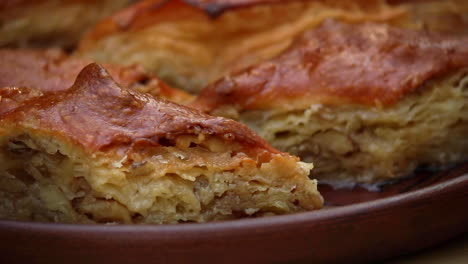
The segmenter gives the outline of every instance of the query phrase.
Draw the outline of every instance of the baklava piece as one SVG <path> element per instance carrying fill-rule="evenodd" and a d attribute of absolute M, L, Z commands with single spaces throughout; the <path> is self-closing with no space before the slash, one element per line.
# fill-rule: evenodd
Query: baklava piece
<path fill-rule="evenodd" d="M 93 61 L 66 55 L 63 51 L 56 49 L 34 50 L 22 49 L 0 49 L 0 87 L 32 88 L 44 93 L 47 92 L 55 92 L 65 90 L 71 87 L 80 71 Z M 122 66 L 106 64 L 105 67 L 116 82 L 120 85 L 162 98 L 182 104 L 185 104 L 193 100 L 192 96 L 182 91 L 170 87 L 152 75 L 147 73 L 140 66 Z"/>
<path fill-rule="evenodd" d="M 86 35 L 79 45 L 78 54 L 100 62 L 109 62 L 127 64 L 140 64 L 174 87 L 178 87 L 197 94 L 205 85 L 231 71 L 240 69 L 271 58 L 283 51 L 290 45 L 293 39 L 305 30 L 316 27 L 326 18 L 334 18 L 350 22 L 375 21 L 395 22 L 405 15 L 405 9 L 398 7 L 390 7 L 380 0 L 366 0 L 352 1 L 344 0 L 332 1 L 324 0 L 302 1 L 240 0 L 242 1 L 222 0 L 207 1 L 203 0 L 174 0 L 170 1 L 152 0 L 145 0 L 111 16 L 100 23 Z"/>
<path fill-rule="evenodd" d="M 103 68 L 92 63 L 80 73 L 73 87 L 67 90 L 25 100 L 16 107 L 0 116 L 0 218 L 5 219 L 82 223 L 163 223 L 198 222 L 297 212 L 322 208 L 323 201 L 316 187 L 316 181 L 307 178 L 312 165 L 300 162 L 298 158 L 276 150 L 245 126 L 232 120 L 210 116 L 186 107 L 118 86 Z"/>
<path fill-rule="evenodd" d="M 130 0 L 2 0 L 0 3 L 0 46 L 19 47 L 42 47 L 51 46 L 70 48 L 76 45 L 83 33 L 101 19 L 113 12 L 125 6 L 131 2 Z"/>
<path fill-rule="evenodd" d="M 368 23 L 360 25 L 350 25 L 328 20 L 319 28 L 307 32 L 284 53 L 273 59 L 227 76 L 207 87 L 194 105 L 212 114 L 236 118 L 256 131 L 276 148 L 300 156 L 305 162 L 313 161 L 315 166 L 312 176 L 323 182 L 327 181 L 336 184 L 383 182 L 410 175 L 418 166 L 441 167 L 468 160 L 468 38 L 456 38 L 429 33 L 394 28 L 386 25 Z"/>

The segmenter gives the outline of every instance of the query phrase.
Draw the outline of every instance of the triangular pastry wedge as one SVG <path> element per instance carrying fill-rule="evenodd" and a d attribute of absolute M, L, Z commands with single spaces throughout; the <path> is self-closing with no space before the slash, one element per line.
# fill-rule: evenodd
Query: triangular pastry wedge
<path fill-rule="evenodd" d="M 17 98 L 18 105 L 0 116 L 0 218 L 7 219 L 85 223 L 161 223 L 200 222 L 256 216 L 291 213 L 322 208 L 323 200 L 317 190 L 316 181 L 307 178 L 312 165 L 300 162 L 298 158 L 278 151 L 245 126 L 232 120 L 210 116 L 186 107 L 118 86 L 103 68 L 94 63 L 82 70 L 72 88 L 23 101 Z"/>

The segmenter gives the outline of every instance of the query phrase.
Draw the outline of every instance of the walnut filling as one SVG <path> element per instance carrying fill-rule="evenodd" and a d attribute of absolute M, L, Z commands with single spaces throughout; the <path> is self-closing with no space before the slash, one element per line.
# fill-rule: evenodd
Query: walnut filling
<path fill-rule="evenodd" d="M 200 136 L 180 136 L 174 139 L 165 138 L 160 140 L 161 147 L 153 147 L 137 146 L 130 152 L 116 160 L 114 155 L 101 152 L 90 154 L 84 152 L 72 145 L 38 133 L 21 133 L 14 136 L 1 138 L 0 165 L 0 218 L 7 219 L 91 223 L 157 223 L 200 222 L 270 214 L 277 214 L 321 208 L 322 200 L 316 189 L 316 182 L 306 179 L 312 165 L 299 162 L 289 156 L 275 155 L 268 161 L 263 163 L 249 158 L 237 145 L 227 146 L 219 138 Z"/>
<path fill-rule="evenodd" d="M 408 175 L 418 166 L 441 167 L 468 159 L 468 76 L 468 69 L 464 69 L 456 74 L 425 83 L 425 87 L 401 100 L 396 104 L 387 108 L 379 107 L 370 108 L 358 105 L 329 106 L 325 105 L 312 105 L 307 109 L 287 112 L 261 111 L 249 111 L 240 113 L 240 120 L 256 131 L 274 146 L 279 149 L 301 157 L 305 162 L 314 162 L 315 168 L 311 175 L 322 181 L 330 181 L 336 183 L 356 182 L 369 183 L 384 181 Z"/>

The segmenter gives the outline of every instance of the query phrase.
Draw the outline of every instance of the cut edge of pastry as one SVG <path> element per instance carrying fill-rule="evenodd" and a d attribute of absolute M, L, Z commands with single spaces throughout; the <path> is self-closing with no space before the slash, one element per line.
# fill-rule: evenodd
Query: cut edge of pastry
<path fill-rule="evenodd" d="M 315 168 L 310 175 L 323 183 L 329 183 L 336 187 L 351 187 L 357 184 L 363 184 L 372 190 L 377 185 L 410 175 L 417 167 L 424 166 L 434 169 L 451 166 L 468 159 L 468 118 L 468 68 L 463 68 L 453 73 L 447 74 L 426 82 L 423 89 L 417 90 L 407 95 L 394 105 L 387 107 L 372 107 L 352 104 L 340 106 L 329 106 L 322 104 L 313 104 L 307 109 L 297 109 L 290 111 L 264 110 L 240 111 L 231 106 L 221 107 L 210 113 L 218 115 L 234 117 L 258 133 L 276 148 L 300 157 L 307 162 L 314 162 Z"/>

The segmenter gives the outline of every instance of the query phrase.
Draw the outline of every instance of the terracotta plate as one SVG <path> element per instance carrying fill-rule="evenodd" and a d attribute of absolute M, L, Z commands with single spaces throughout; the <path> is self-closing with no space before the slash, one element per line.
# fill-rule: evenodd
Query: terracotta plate
<path fill-rule="evenodd" d="M 381 192 L 369 192 L 363 189 L 336 191 L 322 185 L 321 190 L 328 202 L 328 208 L 319 211 L 290 215 L 202 224 L 162 225 L 133 226 L 129 225 L 74 225 L 0 221 L 0 263 L 195 263 L 293 263 L 300 262 L 309 263 L 336 262 L 351 263 L 380 260 L 413 251 L 436 244 L 468 231 L 468 163 L 443 173 L 418 172 L 415 177 L 382 188 Z"/>

